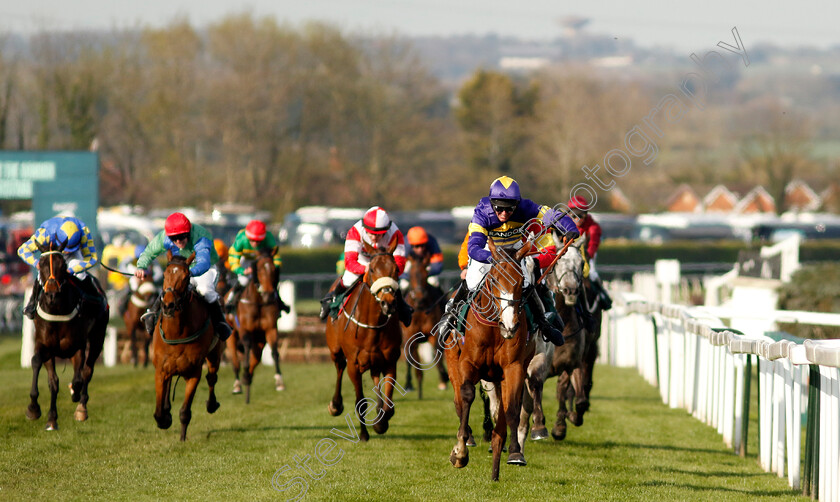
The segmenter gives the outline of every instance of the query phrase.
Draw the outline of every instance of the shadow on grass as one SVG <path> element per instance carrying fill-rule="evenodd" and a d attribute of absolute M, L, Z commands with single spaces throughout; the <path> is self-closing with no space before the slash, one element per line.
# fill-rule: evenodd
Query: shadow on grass
<path fill-rule="evenodd" d="M 610 441 L 596 442 L 591 442 L 565 439 L 563 442 L 570 445 L 583 447 L 590 450 L 603 449 L 617 449 L 621 448 L 634 449 L 639 449 L 660 450 L 681 452 L 702 453 L 731 456 L 730 452 L 723 450 L 700 448 L 689 448 L 670 445 L 643 444 L 641 443 L 626 443 Z"/>
<path fill-rule="evenodd" d="M 713 486 L 699 486 L 688 484 L 678 484 L 665 481 L 647 481 L 649 482 L 640 483 L 639 486 L 652 487 L 664 487 L 679 488 L 693 491 L 699 493 L 707 493 L 722 492 L 753 497 L 771 497 L 794 496 L 799 495 L 797 491 L 793 490 L 751 490 Z M 704 498 L 708 496 L 704 494 Z"/>
<path fill-rule="evenodd" d="M 736 471 L 697 471 L 680 469 L 665 467 L 652 467 L 649 469 L 665 473 L 669 473 L 687 475 L 693 475 L 703 477 L 735 477 L 739 478 L 750 477 L 760 477 L 767 476 L 769 473 L 748 473 Z"/>

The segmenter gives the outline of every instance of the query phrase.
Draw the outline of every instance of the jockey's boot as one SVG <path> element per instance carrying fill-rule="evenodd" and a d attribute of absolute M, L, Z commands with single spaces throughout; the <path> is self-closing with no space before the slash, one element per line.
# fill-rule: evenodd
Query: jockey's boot
<path fill-rule="evenodd" d="M 410 326 L 412 320 L 412 316 L 414 312 L 414 308 L 407 304 L 403 297 L 401 290 L 397 289 L 396 294 L 396 308 L 398 316 L 403 325 L 406 327 Z"/>
<path fill-rule="evenodd" d="M 324 298 L 320 300 L 321 308 L 319 316 L 322 321 L 326 321 L 328 315 L 330 315 L 330 305 L 334 302 L 336 297 L 343 293 L 346 289 L 341 280 L 339 280 L 335 288 L 329 291 Z"/>
<path fill-rule="evenodd" d="M 555 312 L 550 311 L 546 312 L 543 307 L 543 300 L 538 293 L 537 287 L 528 294 L 528 302 L 534 321 L 546 342 L 550 342 L 557 346 L 562 346 L 565 342 L 562 332 L 564 327 L 562 320 Z"/>
<path fill-rule="evenodd" d="M 597 292 L 602 306 L 602 309 L 606 311 L 611 309 L 612 305 L 612 300 L 601 282 L 600 277 L 596 280 L 591 282 L 591 284 L 596 292 Z"/>
<path fill-rule="evenodd" d="M 146 331 L 151 335 L 153 331 L 160 311 L 161 305 L 161 295 L 155 295 L 153 303 L 141 317 L 140 319 L 144 324 Z"/>
<path fill-rule="evenodd" d="M 205 299 L 214 328 L 217 336 L 221 341 L 225 341 L 232 334 L 232 328 L 226 323 L 221 304 L 218 300 L 210 302 Z"/>
<path fill-rule="evenodd" d="M 442 317 L 438 325 L 438 336 L 444 341 L 452 329 L 457 329 L 457 316 L 461 306 L 467 300 L 469 292 L 466 281 L 462 280 L 455 294 L 447 303 Z"/>
<path fill-rule="evenodd" d="M 279 291 L 275 291 L 275 301 L 277 304 L 278 308 L 280 312 L 289 313 L 291 309 L 290 306 L 285 303 L 282 299 L 279 294 Z"/>
<path fill-rule="evenodd" d="M 238 300 L 241 293 L 245 288 L 237 279 L 234 283 L 229 292 L 227 293 L 224 308 L 225 312 L 229 314 L 234 314 Z"/>
<path fill-rule="evenodd" d="M 38 278 L 35 278 L 33 286 L 32 291 L 28 304 L 24 307 L 23 312 L 24 315 L 31 320 L 33 320 L 37 307 L 42 287 Z"/>

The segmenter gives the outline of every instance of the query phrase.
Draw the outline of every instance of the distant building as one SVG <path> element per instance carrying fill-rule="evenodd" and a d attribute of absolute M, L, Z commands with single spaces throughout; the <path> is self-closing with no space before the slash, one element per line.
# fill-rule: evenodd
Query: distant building
<path fill-rule="evenodd" d="M 677 189 L 674 194 L 670 197 L 666 203 L 666 210 L 670 212 L 700 212 L 702 209 L 701 201 L 692 187 L 686 184 L 682 184 Z"/>
<path fill-rule="evenodd" d="M 613 211 L 621 213 L 630 213 L 633 209 L 633 204 L 617 185 L 611 190 L 609 191 L 608 198 L 609 206 Z"/>
<path fill-rule="evenodd" d="M 727 188 L 723 185 L 717 185 L 704 197 L 702 204 L 705 212 L 719 212 L 728 213 L 733 211 L 738 203 L 738 198 Z"/>
<path fill-rule="evenodd" d="M 821 209 L 826 212 L 840 213 L 840 184 L 833 182 L 820 194 L 821 204 Z"/>
<path fill-rule="evenodd" d="M 793 210 L 801 212 L 810 212 L 819 209 L 822 204 L 822 200 L 820 196 L 815 193 L 807 184 L 800 180 L 793 180 L 785 188 L 785 202 L 784 206 L 786 210 Z"/>
<path fill-rule="evenodd" d="M 771 213 L 776 213 L 776 206 L 774 198 L 761 186 L 757 186 L 744 196 L 734 209 L 734 212 L 742 214 Z"/>

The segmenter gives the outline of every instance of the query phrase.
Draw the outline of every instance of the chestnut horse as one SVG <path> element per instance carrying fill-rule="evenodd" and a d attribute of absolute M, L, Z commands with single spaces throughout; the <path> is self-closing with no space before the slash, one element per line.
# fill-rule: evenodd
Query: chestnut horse
<path fill-rule="evenodd" d="M 149 361 L 149 348 L 151 341 L 151 337 L 147 332 L 141 318 L 157 293 L 157 289 L 154 284 L 153 279 L 151 275 L 146 275 L 145 278 L 131 295 L 127 306 L 123 316 L 125 327 L 130 343 L 133 365 L 137 367 L 139 360 L 138 342 L 142 341 L 144 356 L 144 362 L 143 366 L 147 368 Z"/>
<path fill-rule="evenodd" d="M 240 345 L 245 363 L 242 383 L 245 385 L 245 402 L 250 403 L 250 389 L 254 371 L 260 361 L 264 347 L 268 344 L 275 363 L 275 389 L 282 392 L 285 388 L 279 364 L 279 355 L 277 347 L 277 322 L 279 315 L 279 307 L 276 301 L 278 272 L 273 260 L 273 256 L 277 248 L 262 252 L 251 266 L 251 281 L 242 293 L 237 304 L 236 314 L 230 324 L 236 328 L 227 341 L 228 353 L 235 373 L 234 393 L 241 393 L 239 350 Z"/>
<path fill-rule="evenodd" d="M 407 303 L 415 309 L 412 318 L 411 324 L 407 327 L 403 327 L 403 338 L 409 348 L 410 355 L 413 361 L 419 361 L 418 344 L 423 341 L 427 341 L 438 350 L 442 350 L 438 343 L 435 326 L 443 315 L 443 292 L 428 283 L 428 272 L 427 267 L 431 258 L 428 254 L 421 259 L 411 254 L 408 259 L 410 265 L 409 272 L 409 290 L 405 298 Z M 445 390 L 448 377 L 442 357 L 438 362 L 437 366 L 439 377 L 438 390 Z M 418 398 L 422 400 L 422 385 L 424 369 L 414 366 L 418 387 Z M 411 371 L 413 365 L 408 363 L 406 378 L 406 390 L 413 390 Z"/>
<path fill-rule="evenodd" d="M 207 413 L 214 413 L 219 407 L 214 391 L 223 345 L 219 343 L 205 301 L 190 286 L 190 273 L 189 266 L 195 258 L 195 252 L 188 258 L 174 255 L 170 249 L 167 253 L 169 262 L 164 272 L 163 294 L 161 300 L 161 313 L 153 332 L 153 362 L 155 367 L 156 405 L 154 416 L 159 428 L 168 429 L 172 424 L 170 396 L 172 377 L 178 375 L 186 380 L 185 398 L 180 411 L 181 433 L 180 440 L 185 442 L 187 428 L 191 419 L 191 407 L 202 372 L 204 361 L 208 366 L 207 381 L 209 388 L 209 398 L 206 404 Z"/>
<path fill-rule="evenodd" d="M 107 303 L 103 307 L 102 300 L 86 297 L 75 283 L 76 279 L 68 270 L 66 261 L 62 252 L 66 246 L 66 241 L 58 247 L 38 245 L 38 249 L 41 253 L 38 266 L 39 276 L 43 289 L 39 299 L 34 320 L 35 332 L 35 349 L 31 361 L 33 372 L 33 379 L 30 395 L 31 401 L 26 412 L 27 419 L 34 420 L 42 416 L 38 400 L 38 379 L 41 365 L 46 366 L 51 397 L 47 419 L 46 430 L 58 430 L 56 401 L 59 388 L 59 379 L 55 369 L 55 358 L 72 358 L 74 370 L 71 386 L 71 400 L 79 403 L 73 416 L 78 421 L 87 420 L 88 386 L 93 374 L 95 362 L 102 351 L 109 315 Z"/>
<path fill-rule="evenodd" d="M 372 425 L 376 434 L 384 434 L 394 413 L 393 392 L 396 381 L 396 367 L 401 351 L 402 334 L 396 309 L 399 270 L 393 255 L 397 243 L 396 238 L 387 249 L 381 247 L 377 249 L 363 242 L 364 252 L 371 256 L 367 272 L 351 286 L 338 318 L 327 318 L 326 340 L 337 374 L 334 394 L 328 406 L 329 413 L 333 416 L 339 416 L 343 410 L 343 400 L 341 392 L 342 377 L 346 367 L 355 391 L 355 410 L 360 420 L 360 440 L 369 441 L 369 435 L 365 426 Z M 371 398 L 365 398 L 362 389 L 362 374 L 369 370 L 375 386 L 377 410 L 375 421 L 371 423 L 366 417 L 367 401 Z"/>
<path fill-rule="evenodd" d="M 533 246 L 527 245 L 517 251 L 496 247 L 491 238 L 487 243 L 493 258 L 493 264 L 480 289 L 473 299 L 466 320 L 466 331 L 463 339 L 445 352 L 455 395 L 455 405 L 460 421 L 456 444 L 450 455 L 450 462 L 457 468 L 465 467 L 469 460 L 467 445 L 471 432 L 469 425 L 470 408 L 475 396 L 475 386 L 481 379 L 501 385 L 501 402 L 491 442 L 493 456 L 491 477 L 496 482 L 499 477 L 499 463 L 509 424 L 511 431 L 508 464 L 526 465 L 516 433 L 519 426 L 521 402 L 525 379 L 525 370 L 534 352 L 534 340 L 529 340 L 524 305 L 523 290 L 525 278 L 520 263 Z"/>

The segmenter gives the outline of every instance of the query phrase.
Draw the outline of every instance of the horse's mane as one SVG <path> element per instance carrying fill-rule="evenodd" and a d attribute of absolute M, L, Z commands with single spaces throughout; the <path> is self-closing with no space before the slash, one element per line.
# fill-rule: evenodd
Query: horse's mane
<path fill-rule="evenodd" d="M 170 263 L 181 263 L 186 264 L 187 259 L 188 258 L 180 255 L 173 255 L 170 261 Z"/>

